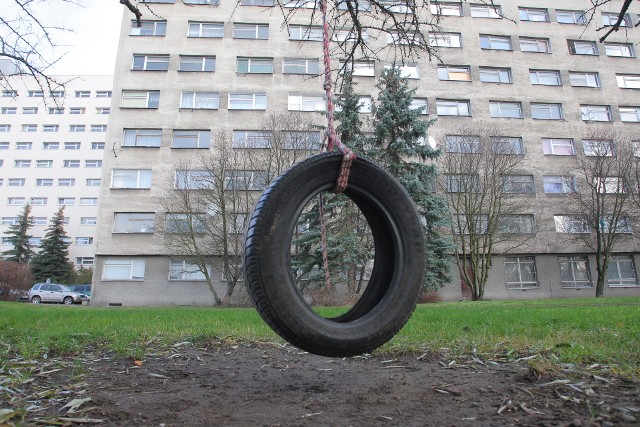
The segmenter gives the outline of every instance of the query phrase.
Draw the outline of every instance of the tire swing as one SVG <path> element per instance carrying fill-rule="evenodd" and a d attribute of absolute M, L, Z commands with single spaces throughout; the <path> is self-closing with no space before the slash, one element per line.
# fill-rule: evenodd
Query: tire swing
<path fill-rule="evenodd" d="M 310 157 L 294 165 L 277 178 L 263 193 L 251 217 L 245 240 L 244 261 L 246 284 L 250 295 L 261 317 L 279 335 L 293 345 L 311 353 L 332 357 L 344 357 L 370 352 L 392 338 L 405 324 L 415 308 L 424 273 L 424 247 L 422 226 L 414 204 L 405 189 L 387 172 L 367 159 L 355 156 L 336 136 L 333 126 L 333 112 L 330 73 L 325 71 L 324 87 L 327 94 L 328 129 L 325 144 L 328 151 Z M 291 245 L 297 219 L 308 202 L 324 191 L 342 192 L 356 204 L 366 219 L 373 235 L 375 252 L 373 269 L 367 286 L 360 298 L 348 312 L 333 318 L 323 318 L 309 307 L 297 287 L 291 271 Z M 324 29 L 324 56 L 325 70 L 330 70 L 328 32 L 326 21 L 326 0 L 321 1 Z M 338 146 L 339 151 L 332 151 L 334 144 Z"/>

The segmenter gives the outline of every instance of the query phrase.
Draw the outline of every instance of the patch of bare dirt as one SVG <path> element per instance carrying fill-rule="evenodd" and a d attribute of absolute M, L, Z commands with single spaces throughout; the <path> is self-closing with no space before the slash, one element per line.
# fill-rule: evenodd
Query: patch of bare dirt
<path fill-rule="evenodd" d="M 585 372 L 574 368 L 556 372 L 553 378 L 539 377 L 524 363 L 500 363 L 480 360 L 476 357 L 449 359 L 432 354 L 385 357 L 325 358 L 304 353 L 292 347 L 264 344 L 241 344 L 215 343 L 199 348 L 189 343 L 180 343 L 170 348 L 147 355 L 142 361 L 112 357 L 100 352 L 83 357 L 81 370 L 77 361 L 62 363 L 60 370 L 46 375 L 35 375 L 32 381 L 22 384 L 21 394 L 1 404 L 0 409 L 21 410 L 4 421 L 18 425 L 54 424 L 65 425 L 96 424 L 114 426 L 307 426 L 605 426 L 638 425 L 640 421 L 640 382 L 595 371 Z"/>

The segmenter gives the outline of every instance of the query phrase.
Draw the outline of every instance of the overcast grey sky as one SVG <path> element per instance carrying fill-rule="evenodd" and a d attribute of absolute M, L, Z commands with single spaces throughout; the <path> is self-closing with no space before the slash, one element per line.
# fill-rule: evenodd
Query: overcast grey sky
<path fill-rule="evenodd" d="M 69 52 L 51 69 L 47 70 L 48 74 L 59 75 L 109 75 L 114 73 L 115 62 L 121 19 L 125 8 L 116 0 L 76 0 L 82 7 L 56 0 L 41 1 L 31 3 L 34 10 L 48 25 L 55 25 L 74 30 L 73 34 L 56 32 L 56 44 L 61 45 L 53 54 L 57 56 Z M 0 10 L 10 11 L 13 6 L 15 0 L 0 0 Z"/>

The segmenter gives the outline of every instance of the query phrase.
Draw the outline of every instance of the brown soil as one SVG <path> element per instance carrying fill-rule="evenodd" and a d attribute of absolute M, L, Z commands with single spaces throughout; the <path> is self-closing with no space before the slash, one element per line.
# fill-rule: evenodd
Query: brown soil
<path fill-rule="evenodd" d="M 18 402 L 28 402 L 32 406 L 19 419 L 17 415 L 7 421 L 27 425 L 55 423 L 127 426 L 405 426 L 604 426 L 635 425 L 640 424 L 640 381 L 613 376 L 608 370 L 593 366 L 588 372 L 569 367 L 540 376 L 525 363 L 483 361 L 476 357 L 450 358 L 433 354 L 361 357 L 336 359 L 313 356 L 288 346 L 247 343 L 242 344 L 212 343 L 205 347 L 196 347 L 189 343 L 181 343 L 167 349 L 150 354 L 140 361 L 111 357 L 97 350 L 81 359 L 83 366 L 66 361 L 59 370 L 45 375 L 35 375 L 33 380 L 23 384 L 20 395 L 9 406 L 17 409 Z"/>

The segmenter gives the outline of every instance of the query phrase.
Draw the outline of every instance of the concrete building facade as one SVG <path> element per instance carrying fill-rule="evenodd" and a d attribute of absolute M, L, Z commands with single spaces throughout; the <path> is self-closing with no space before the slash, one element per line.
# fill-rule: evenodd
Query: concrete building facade
<path fill-rule="evenodd" d="M 260 132 L 260 121 L 267 112 L 296 111 L 325 123 L 317 110 L 323 108 L 321 47 L 318 16 L 303 2 L 286 2 L 288 29 L 281 8 L 268 0 L 235 2 L 150 0 L 154 15 L 145 16 L 140 29 L 126 12 L 123 17 L 107 141 L 118 141 L 105 153 L 93 299 L 95 305 L 212 305 L 211 294 L 202 280 L 171 275 L 177 255 L 169 253 L 160 233 L 166 218 L 157 201 L 181 163 L 209 150 L 217 130 L 229 133 Z M 438 61 L 424 58 L 402 59 L 393 55 L 393 39 L 370 30 L 369 41 L 379 54 L 376 59 L 359 58 L 354 71 L 365 117 L 382 68 L 399 62 L 416 91 L 416 105 L 426 105 L 425 119 L 438 119 L 429 132 L 434 141 L 446 150 L 445 140 L 460 127 L 487 123 L 520 146 L 525 157 L 520 174 L 531 177 L 530 212 L 539 231 L 526 246 L 511 254 L 494 258 L 485 298 L 512 299 L 594 296 L 595 256 L 555 225 L 567 213 L 562 192 L 553 191 L 553 178 L 574 174 L 569 158 L 582 150 L 594 129 L 614 129 L 637 135 L 640 128 L 640 71 L 635 45 L 640 41 L 639 6 L 632 3 L 623 31 L 615 32 L 602 44 L 593 28 L 611 24 L 615 10 L 600 9 L 593 17 L 597 21 L 586 27 L 583 12 L 591 3 L 585 0 L 551 1 L 497 0 L 500 10 L 471 2 L 431 2 L 424 18 L 438 17 L 439 29 L 428 35 L 431 45 L 438 48 Z M 640 295 L 636 268 L 640 259 L 636 234 L 640 225 L 633 219 L 617 247 L 604 293 L 610 296 Z M 457 272 L 452 272 L 453 281 L 439 293 L 444 300 L 464 299 Z M 222 293 L 226 285 L 220 271 L 216 271 L 216 287 Z M 181 132 L 188 132 L 192 142 L 180 146 Z M 122 230 L 120 220 L 132 226 Z M 141 219 L 147 226 L 132 225 Z M 341 57 L 335 54 L 336 69 Z"/>
<path fill-rule="evenodd" d="M 93 266 L 98 224 L 98 199 L 101 185 L 102 165 L 111 100 L 112 76 L 54 76 L 55 81 L 64 82 L 64 87 L 49 88 L 26 76 L 14 76 L 4 82 L 0 106 L 0 198 L 1 212 L 0 233 L 2 240 L 0 251 L 11 250 L 11 245 L 6 234 L 9 227 L 16 222 L 26 203 L 32 207 L 33 226 L 29 231 L 33 238 L 31 243 L 36 251 L 54 214 L 64 205 L 65 230 L 69 238 L 69 261 L 80 267 L 89 268 Z"/>

